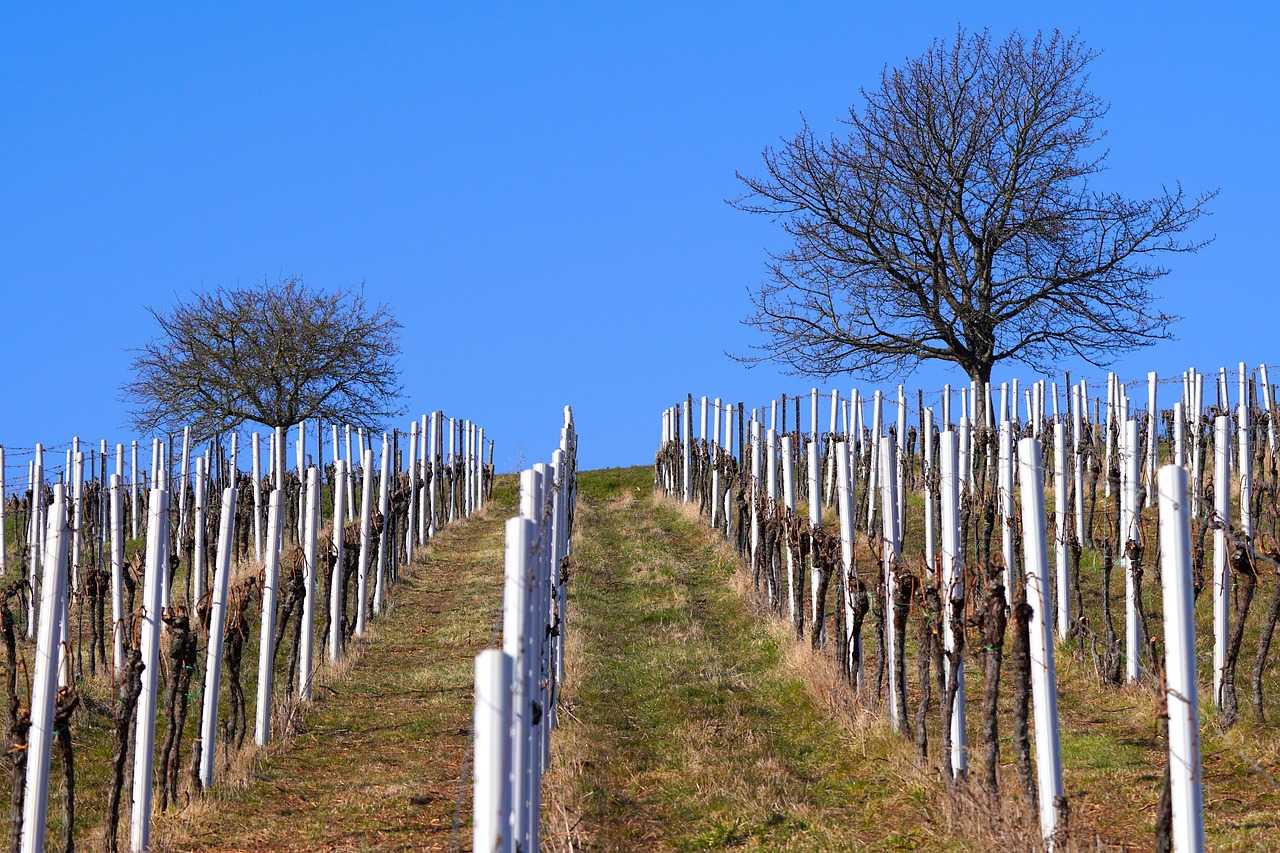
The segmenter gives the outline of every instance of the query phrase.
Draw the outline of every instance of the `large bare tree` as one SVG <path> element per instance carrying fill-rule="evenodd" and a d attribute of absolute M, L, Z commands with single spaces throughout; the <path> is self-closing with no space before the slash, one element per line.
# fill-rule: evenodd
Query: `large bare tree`
<path fill-rule="evenodd" d="M 197 295 L 166 310 L 148 308 L 159 327 L 158 337 L 137 351 L 133 362 L 134 378 L 123 389 L 127 401 L 132 404 L 135 424 L 143 430 L 173 430 L 189 424 L 199 439 L 247 422 L 287 427 L 312 418 L 372 428 L 401 412 L 396 406 L 400 393 L 398 364 L 400 325 L 385 305 L 369 306 L 361 292 L 348 290 L 326 291 L 310 288 L 298 277 L 248 288 L 220 288 Z"/>
<path fill-rule="evenodd" d="M 805 123 L 795 136 L 764 152 L 763 176 L 739 176 L 748 192 L 732 202 L 740 209 L 776 218 L 789 236 L 788 247 L 771 255 L 770 276 L 754 295 L 755 312 L 746 321 L 763 333 L 763 342 L 742 359 L 779 361 L 794 372 L 825 377 L 849 371 L 873 378 L 911 370 L 924 360 L 952 361 L 978 382 L 987 381 L 996 362 L 1012 359 L 1045 373 L 1066 356 L 1104 365 L 1120 353 L 1169 337 L 1173 316 L 1156 309 L 1151 285 L 1169 272 L 1162 258 L 1199 249 L 1206 241 L 1183 238 L 1214 194 L 1187 196 L 1179 185 L 1138 200 L 1095 188 L 1092 179 L 1104 170 L 1107 152 L 1099 148 L 1107 106 L 1089 90 L 1087 70 L 1096 55 L 1077 38 L 1056 32 L 1027 39 L 1015 33 L 1002 41 L 961 30 L 900 67 L 883 70 L 878 87 L 862 91 L 862 108 L 851 107 L 843 131 L 822 139 Z"/>

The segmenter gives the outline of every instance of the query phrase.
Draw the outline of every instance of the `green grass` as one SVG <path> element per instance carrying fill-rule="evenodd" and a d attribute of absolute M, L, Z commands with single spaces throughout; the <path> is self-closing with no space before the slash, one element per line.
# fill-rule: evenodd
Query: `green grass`
<path fill-rule="evenodd" d="M 556 771 L 549 784 L 552 806 L 544 820 L 549 833 L 562 844 L 570 837 L 593 848 L 709 849 L 736 845 L 776 849 L 911 849 L 954 846 L 961 841 L 927 822 L 927 800 L 921 787 L 903 783 L 898 773 L 906 745 L 878 724 L 850 731 L 819 705 L 785 651 L 791 641 L 753 611 L 735 587 L 735 564 L 700 524 L 669 505 L 653 501 L 650 469 L 583 473 L 570 603 L 570 682 L 566 687 L 566 723 L 555 736 Z"/>

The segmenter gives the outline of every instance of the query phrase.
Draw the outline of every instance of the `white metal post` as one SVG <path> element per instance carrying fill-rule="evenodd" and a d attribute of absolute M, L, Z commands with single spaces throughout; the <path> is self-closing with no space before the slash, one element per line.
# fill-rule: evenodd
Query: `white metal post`
<path fill-rule="evenodd" d="M 374 615 L 381 613 L 384 591 L 386 566 L 390 545 L 387 531 L 388 527 L 390 463 L 389 438 L 384 432 L 383 436 L 380 465 L 379 502 L 378 509 L 382 522 L 379 537 L 372 607 Z"/>
<path fill-rule="evenodd" d="M 475 657 L 475 691 L 473 729 L 474 735 L 473 850 L 509 853 L 515 850 L 512 828 L 512 789 L 511 780 L 512 758 L 512 694 L 514 661 L 510 655 L 498 649 L 486 649 Z"/>
<path fill-rule="evenodd" d="M 1231 586 L 1227 529 L 1230 525 L 1230 482 L 1231 478 L 1230 419 L 1220 414 L 1214 421 L 1214 463 L 1213 610 L 1214 637 L 1213 666 L 1213 698 L 1215 706 L 1222 708 L 1222 682 L 1225 669 L 1229 634 Z"/>
<path fill-rule="evenodd" d="M 1065 424 L 1058 420 L 1053 423 L 1054 458 L 1055 530 L 1056 618 L 1059 641 L 1066 641 L 1070 630 L 1070 593 L 1067 536 L 1067 484 Z"/>
<path fill-rule="evenodd" d="M 203 789 L 212 786 L 217 746 L 217 723 L 225 624 L 234 539 L 236 488 L 228 487 L 223 489 L 214 580 L 210 611 L 210 622 L 206 661 L 201 725 L 200 782 Z"/>
<path fill-rule="evenodd" d="M 342 656 L 343 627 L 342 627 L 344 588 L 345 515 L 347 506 L 346 494 L 347 480 L 347 464 L 345 460 L 339 460 L 335 465 L 333 523 L 333 534 L 332 545 L 335 558 L 331 573 L 330 594 L 330 624 L 328 641 L 328 655 L 331 662 L 338 662 Z M 408 534 L 414 534 L 411 528 Z"/>
<path fill-rule="evenodd" d="M 941 434 L 939 443 L 941 542 L 942 603 L 944 608 L 943 625 L 943 644 L 948 656 L 956 654 L 956 638 L 953 631 L 951 617 L 955 607 L 963 607 L 963 556 L 960 545 L 959 526 L 960 522 L 958 444 L 956 431 L 948 429 Z M 962 667 L 958 672 L 954 704 L 951 710 L 951 764 L 956 778 L 962 777 L 967 767 L 965 712 L 966 705 L 964 672 Z M 945 680 L 946 688 L 951 690 L 951 673 L 948 669 Z"/>
<path fill-rule="evenodd" d="M 896 731 L 905 731 L 905 711 L 899 703 L 898 662 L 905 657 L 905 650 L 896 647 L 896 615 L 894 606 L 897 584 L 897 563 L 901 544 L 898 538 L 899 529 L 897 516 L 898 496 L 896 445 L 888 435 L 879 439 L 880 448 L 882 529 L 882 566 L 885 595 L 885 642 L 890 689 L 890 723 Z"/>
<path fill-rule="evenodd" d="M 1204 850 L 1204 841 L 1195 644 L 1194 599 L 1192 588 L 1190 526 L 1187 503 L 1187 472 L 1180 464 L 1162 466 L 1158 476 L 1161 570 L 1166 651 L 1166 702 L 1168 714 L 1168 741 L 1172 810 L 1172 830 L 1173 850 L 1185 853 Z"/>
<path fill-rule="evenodd" d="M 284 491 L 278 487 L 273 489 L 268 499 L 265 564 L 264 574 L 259 656 L 255 741 L 259 746 L 263 746 L 270 740 L 271 720 L 271 708 L 274 680 L 274 636 L 276 621 L 281 530 L 281 506 Z"/>
<path fill-rule="evenodd" d="M 794 462 L 791 435 L 783 435 L 780 440 L 781 446 L 783 482 L 783 502 L 789 516 L 795 513 L 797 509 Z M 796 607 L 794 591 L 797 581 L 796 574 L 797 568 L 794 564 L 791 548 L 784 544 L 782 549 L 786 552 L 788 612 L 793 623 L 796 615 Z"/>
<path fill-rule="evenodd" d="M 361 452 L 362 486 L 360 509 L 360 543 L 357 573 L 356 614 L 354 631 L 356 636 L 364 636 L 366 617 L 367 579 L 370 549 L 373 475 L 372 466 L 373 454 L 371 450 L 362 448 Z"/>
<path fill-rule="evenodd" d="M 809 520 L 811 531 L 817 531 L 821 526 L 823 505 L 819 445 L 816 437 L 808 442 L 808 458 Z M 811 631 L 818 631 L 821 627 L 816 622 L 818 611 L 818 593 L 821 573 L 811 537 L 810 552 L 810 595 Z"/>
<path fill-rule="evenodd" d="M 1043 837 L 1049 842 L 1056 832 L 1060 802 L 1063 796 L 1055 663 L 1050 623 L 1046 617 L 1050 611 L 1047 574 L 1048 564 L 1042 479 L 1040 441 L 1024 437 L 1018 444 L 1026 597 L 1032 608 L 1029 631 L 1040 820 Z"/>
<path fill-rule="evenodd" d="M 513 659 L 513 706 L 511 742 L 513 792 L 511 810 L 511 831 L 516 845 L 527 850 L 530 799 L 529 776 L 532 692 L 533 681 L 529 629 L 527 622 L 533 577 L 531 572 L 537 529 L 532 519 L 521 516 L 507 520 L 505 528 L 503 622 L 503 651 Z M 521 486 L 532 472 L 526 471 L 521 474 Z"/>
<path fill-rule="evenodd" d="M 1121 444 L 1121 540 L 1120 544 L 1125 572 L 1125 654 L 1126 680 L 1133 683 L 1139 678 L 1140 670 L 1139 658 L 1141 643 L 1134 578 L 1131 561 L 1127 555 L 1127 542 L 1141 540 L 1139 493 L 1139 457 L 1138 424 L 1136 419 L 1130 418 L 1123 421 L 1124 433 Z"/>
<path fill-rule="evenodd" d="M 45 581 L 41 590 L 41 602 L 33 678 L 31 684 L 31 722 L 27 742 L 27 759 L 21 849 L 25 853 L 39 853 L 45 849 L 48 787 L 58 675 L 59 635 L 67 603 L 66 574 L 67 551 L 65 491 L 63 485 L 55 485 L 53 502 L 49 509 L 45 536 L 47 543 Z"/>
<path fill-rule="evenodd" d="M 312 466 L 307 470 L 306 477 L 304 525 L 304 583 L 305 589 L 300 636 L 298 690 L 301 699 L 308 702 L 311 698 L 313 669 L 313 632 L 317 577 L 319 569 L 317 547 L 318 532 L 320 521 L 320 493 L 317 467 Z"/>
<path fill-rule="evenodd" d="M 118 677 L 122 671 L 124 656 L 124 635 L 126 628 L 123 616 L 123 594 L 122 589 L 124 556 L 123 497 L 121 485 L 121 474 L 112 474 L 110 488 L 111 594 L 113 650 L 113 671 Z"/>
<path fill-rule="evenodd" d="M 162 609 L 161 604 L 161 586 L 163 582 L 163 563 L 169 547 L 169 492 L 157 486 L 151 490 L 148 508 L 145 573 L 142 606 L 140 617 L 140 652 L 143 665 L 142 686 L 137 705 L 133 775 L 131 823 L 131 846 L 134 853 L 140 853 L 150 847 L 150 825 L 152 809 L 154 750 Z"/>

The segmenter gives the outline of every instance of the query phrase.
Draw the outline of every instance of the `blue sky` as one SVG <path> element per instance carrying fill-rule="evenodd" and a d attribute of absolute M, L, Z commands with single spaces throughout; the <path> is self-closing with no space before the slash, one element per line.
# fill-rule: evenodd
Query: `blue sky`
<path fill-rule="evenodd" d="M 1125 376 L 1274 358 L 1277 297 L 1272 253 L 1280 177 L 1273 165 L 1280 132 L 1277 13 L 1269 7 L 1134 5 L 1111 2 L 1037 11 L 1038 4 L 633 4 L 516 4 L 446 10 L 438 4 L 227 4 L 123 10 L 106 6 L 8 9 L 0 33 L 0 235 L 5 399 L 0 444 L 129 438 L 118 388 L 127 377 L 128 351 L 152 332 L 143 305 L 163 306 L 194 289 L 296 273 L 321 286 L 363 285 L 369 298 L 393 305 L 404 324 L 404 380 L 411 414 L 439 406 L 481 420 L 497 440 L 499 468 L 508 470 L 548 454 L 566 401 L 577 409 L 584 467 L 649 462 L 658 436 L 660 408 L 688 391 L 756 402 L 811 383 L 764 367 L 748 370 L 723 356 L 754 340 L 739 322 L 778 232 L 767 222 L 730 209 L 735 169 L 755 170 L 762 147 L 794 131 L 804 113 L 817 127 L 830 127 L 886 64 L 899 62 L 955 28 L 1066 28 L 1104 52 L 1092 74 L 1095 91 L 1110 102 L 1108 187 L 1139 195 L 1180 179 L 1189 190 L 1221 189 L 1204 231 L 1218 240 L 1199 256 L 1180 259 L 1162 287 L 1166 308 L 1184 316 L 1177 340 L 1122 360 Z M 928 367 L 910 381 L 933 387 L 960 375 Z"/>

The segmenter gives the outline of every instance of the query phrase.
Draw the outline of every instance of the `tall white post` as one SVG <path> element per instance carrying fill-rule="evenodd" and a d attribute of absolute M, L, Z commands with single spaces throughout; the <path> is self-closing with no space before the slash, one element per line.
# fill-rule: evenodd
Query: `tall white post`
<path fill-rule="evenodd" d="M 187 508 L 187 495 L 190 449 L 190 426 L 183 426 L 182 453 L 180 464 L 180 478 L 178 498 L 179 509 L 178 516 L 177 541 L 180 550 L 186 542 Z"/>
<path fill-rule="evenodd" d="M 320 493 L 317 467 L 312 466 L 307 470 L 306 479 L 304 525 L 304 579 L 305 589 L 300 636 L 298 687 L 300 698 L 305 701 L 311 700 L 313 668 L 313 631 L 318 565 L 317 541 L 320 522 Z"/>
<path fill-rule="evenodd" d="M 854 617 L 854 599 L 850 584 L 853 573 L 854 545 L 854 508 L 856 504 L 853 482 L 850 471 L 850 445 L 845 442 L 836 442 L 836 482 L 838 498 L 841 550 L 841 564 L 844 580 L 845 599 L 844 604 L 845 647 L 848 651 L 847 669 L 854 675 L 856 688 L 860 693 L 862 689 L 862 662 L 859 648 L 855 648 L 853 631 Z"/>
<path fill-rule="evenodd" d="M 1013 493 L 1014 485 L 1014 457 L 1013 424 L 1007 420 L 1001 420 L 998 439 L 998 492 L 1002 538 L 1002 553 L 1004 565 L 1003 583 L 1009 600 L 1011 601 L 1017 573 L 1016 555 L 1014 545 L 1015 506 Z"/>
<path fill-rule="evenodd" d="M 235 487 L 226 487 L 222 493 L 222 498 L 214 582 L 210 612 L 210 622 L 206 661 L 201 726 L 200 782 L 203 789 L 212 786 L 217 746 L 217 723 L 225 624 L 234 539 L 236 491 Z"/>
<path fill-rule="evenodd" d="M 691 401 L 686 397 L 683 406 L 683 416 L 681 420 L 683 482 L 683 500 L 686 504 L 692 500 L 691 443 Z"/>
<path fill-rule="evenodd" d="M 879 459 L 880 440 L 882 432 L 882 393 L 878 390 L 873 393 L 872 427 L 871 438 L 869 443 L 868 492 L 867 532 L 872 535 L 875 531 L 875 515 L 876 498 L 879 492 L 878 481 L 881 466 Z"/>
<path fill-rule="evenodd" d="M 932 578 L 936 569 L 935 558 L 936 535 L 934 521 L 934 509 L 936 498 L 933 485 L 934 457 L 933 450 L 933 408 L 925 408 L 923 415 L 923 431 L 921 436 L 922 456 L 924 532 L 925 571 L 928 578 Z"/>
<path fill-rule="evenodd" d="M 897 616 L 894 607 L 897 585 L 897 563 L 901 546 L 897 514 L 898 502 L 897 459 L 895 442 L 887 435 L 879 439 L 880 446 L 882 530 L 882 566 L 885 595 L 885 642 L 890 689 L 890 720 L 894 730 L 905 731 L 905 709 L 900 705 L 898 669 L 899 661 L 905 658 L 905 649 L 897 648 L 896 635 Z"/>
<path fill-rule="evenodd" d="M 138 440 L 131 440 L 130 453 L 131 462 L 130 473 L 130 537 L 134 539 L 138 538 L 139 528 L 140 483 L 138 469 Z"/>
<path fill-rule="evenodd" d="M 1148 489 L 1144 505 L 1148 507 L 1154 506 L 1156 502 L 1155 489 L 1155 473 L 1157 466 L 1158 443 L 1157 438 L 1158 425 L 1157 412 L 1157 387 L 1158 377 L 1156 372 L 1152 371 L 1147 374 L 1148 384 L 1147 434 L 1146 451 L 1146 472 L 1145 476 Z"/>
<path fill-rule="evenodd" d="M 1238 483 L 1239 487 L 1239 527 L 1241 532 L 1250 542 L 1249 548 L 1252 552 L 1253 523 L 1252 516 L 1252 465 L 1250 429 L 1250 402 L 1248 398 L 1248 371 L 1244 362 L 1239 363 L 1239 388 L 1237 414 Z"/>
<path fill-rule="evenodd" d="M 1173 849 L 1182 853 L 1204 850 L 1203 809 L 1197 690 L 1194 609 L 1191 563 L 1190 521 L 1185 499 L 1187 492 L 1187 472 L 1180 464 L 1162 466 L 1158 478 L 1161 570 L 1166 651 L 1166 702 L 1168 714 L 1168 739 Z"/>
<path fill-rule="evenodd" d="M 1047 546 L 1046 542 L 1040 441 L 1024 437 L 1018 444 L 1026 597 L 1032 608 L 1029 627 L 1031 668 L 1040 822 L 1043 837 L 1049 842 L 1057 830 L 1059 803 L 1063 796 L 1055 663 L 1050 623 L 1047 617 L 1050 611 Z"/>
<path fill-rule="evenodd" d="M 429 492 L 429 500 L 426 509 L 428 513 L 428 537 L 433 538 L 436 532 L 437 500 L 436 495 L 439 481 L 440 455 L 440 413 L 437 409 L 431 413 L 429 424 L 430 433 L 428 462 L 430 466 L 430 474 L 428 486 Z"/>
<path fill-rule="evenodd" d="M 1225 667 L 1229 634 L 1231 586 L 1227 529 L 1230 525 L 1230 492 L 1231 480 L 1230 419 L 1220 414 L 1214 421 L 1214 466 L 1213 605 L 1214 644 L 1213 659 L 1213 698 L 1215 706 L 1222 708 L 1222 683 Z"/>
<path fill-rule="evenodd" d="M 963 607 L 963 555 L 961 551 L 960 534 L 958 441 L 956 432 L 949 429 L 941 434 L 939 442 L 942 570 L 943 642 L 948 656 L 956 654 L 956 639 L 952 626 L 952 614 L 957 607 Z M 964 672 L 962 667 L 958 672 L 954 704 L 951 710 L 951 761 L 954 775 L 958 778 L 964 774 L 967 767 L 965 712 L 966 705 Z M 947 670 L 945 682 L 947 689 L 951 690 L 951 672 Z"/>
<path fill-rule="evenodd" d="M 122 584 L 125 546 L 124 541 L 123 510 L 123 497 L 121 485 L 121 474 L 112 474 L 110 486 L 111 598 L 113 648 L 113 671 L 118 677 L 122 670 L 124 658 L 124 634 L 127 627 L 124 622 Z"/>
<path fill-rule="evenodd" d="M 44 540 L 42 519 L 46 511 L 44 500 L 43 448 L 38 442 L 34 448 L 31 483 L 32 489 L 32 504 L 29 531 L 29 577 L 28 581 L 30 589 L 28 605 L 27 636 L 29 640 L 34 637 L 37 623 Z"/>
<path fill-rule="evenodd" d="M 389 508 L 390 456 L 388 435 L 383 433 L 380 467 L 379 502 L 378 509 L 382 522 L 379 538 L 372 607 L 373 614 L 379 614 L 382 608 L 387 560 L 390 546 L 387 530 L 387 523 Z"/>
<path fill-rule="evenodd" d="M 281 513 L 283 494 L 282 488 L 274 488 L 268 499 L 266 546 L 259 656 L 255 741 L 260 746 L 264 746 L 270 740 L 271 724 L 271 708 L 274 680 L 274 638 L 276 619 L 281 531 Z"/>
<path fill-rule="evenodd" d="M 361 449 L 362 488 L 360 510 L 360 547 L 358 560 L 355 629 L 355 636 L 363 636 L 365 631 L 367 590 L 367 575 L 370 547 L 373 476 L 372 465 L 373 455 L 370 449 Z"/>
<path fill-rule="evenodd" d="M 1070 594 L 1067 533 L 1067 484 L 1065 424 L 1058 420 L 1053 423 L 1054 456 L 1055 532 L 1056 610 L 1058 636 L 1060 641 L 1066 641 L 1070 631 Z"/>
<path fill-rule="evenodd" d="M 58 676 L 59 636 L 67 603 L 66 570 L 68 543 L 64 532 L 67 525 L 65 491 L 63 485 L 55 485 L 53 502 L 49 509 L 45 535 L 47 546 L 45 580 L 42 590 L 33 678 L 31 684 L 31 725 L 28 733 L 27 756 L 21 849 L 25 853 L 41 853 L 45 848 L 49 777 Z"/>
<path fill-rule="evenodd" d="M 507 520 L 505 528 L 503 625 L 503 651 L 513 659 L 513 696 L 511 772 L 513 783 L 511 810 L 511 833 L 516 846 L 527 851 L 530 804 L 531 716 L 533 697 L 533 678 L 528 619 L 533 580 L 533 549 L 536 543 L 537 529 L 532 519 L 521 516 Z M 526 478 L 523 472 L 521 479 L 523 485 Z"/>
<path fill-rule="evenodd" d="M 1191 498 L 1191 510 L 1193 518 L 1200 518 L 1201 488 L 1203 465 L 1203 455 L 1201 433 L 1201 426 L 1203 414 L 1203 374 L 1196 372 L 1192 378 L 1191 432 L 1192 441 Z"/>
<path fill-rule="evenodd" d="M 783 502 L 789 517 L 796 512 L 795 478 L 792 448 L 792 436 L 788 434 L 780 438 L 781 446 L 783 482 Z M 790 620 L 794 624 L 796 616 L 795 590 L 797 579 L 793 555 L 788 543 L 783 542 L 787 569 L 787 604 Z"/>
<path fill-rule="evenodd" d="M 1137 419 L 1129 418 L 1124 421 L 1124 433 L 1121 445 L 1121 545 L 1122 553 L 1126 550 L 1128 541 L 1141 539 L 1139 493 L 1139 448 Z M 1126 554 L 1124 558 L 1126 603 L 1125 612 L 1125 654 L 1126 680 L 1133 683 L 1139 678 L 1140 670 L 1139 658 L 1141 643 L 1134 578 L 1130 559 Z"/>
<path fill-rule="evenodd" d="M 809 519 L 811 531 L 816 531 L 821 527 L 823 506 L 818 441 L 816 437 L 808 442 L 808 459 Z M 821 572 L 814 552 L 811 537 L 810 568 L 810 597 L 811 631 L 816 631 L 820 627 L 815 622 L 818 610 L 818 592 Z"/>
<path fill-rule="evenodd" d="M 251 450 L 252 478 L 251 482 L 253 502 L 253 539 L 254 557 L 256 561 L 263 561 L 263 545 L 261 491 L 260 442 L 260 436 L 256 431 L 251 434 Z"/>
<path fill-rule="evenodd" d="M 137 705 L 133 775 L 131 823 L 131 846 L 134 853 L 141 853 L 150 847 L 150 827 L 152 808 L 154 751 L 161 624 L 161 585 L 163 581 L 163 563 L 169 547 L 169 491 L 157 486 L 151 490 L 148 508 L 145 573 L 140 625 L 140 652 L 143 665 L 142 686 Z"/>
<path fill-rule="evenodd" d="M 347 477 L 347 464 L 345 460 L 336 462 L 334 484 L 333 534 L 333 550 L 335 558 L 331 574 L 330 593 L 330 621 L 328 649 L 329 661 L 338 662 L 342 658 L 343 626 L 344 571 L 345 527 L 347 501 L 346 497 Z M 408 534 L 414 534 L 411 528 Z"/>
<path fill-rule="evenodd" d="M 512 697 L 514 662 L 511 655 L 496 649 L 486 649 L 475 657 L 474 739 L 473 836 L 473 850 L 510 853 L 516 849 L 511 829 L 512 813 Z"/>
<path fill-rule="evenodd" d="M 205 570 L 207 546 L 206 502 L 207 476 L 204 457 L 197 457 L 195 467 L 193 549 L 192 570 L 192 591 L 191 610 L 195 611 L 205 592 Z"/>
<path fill-rule="evenodd" d="M 416 420 L 411 423 L 409 446 L 409 494 L 407 528 L 405 532 L 405 545 L 406 561 L 412 562 L 414 552 L 418 494 L 418 466 L 417 462 L 418 444 L 418 424 Z"/>

